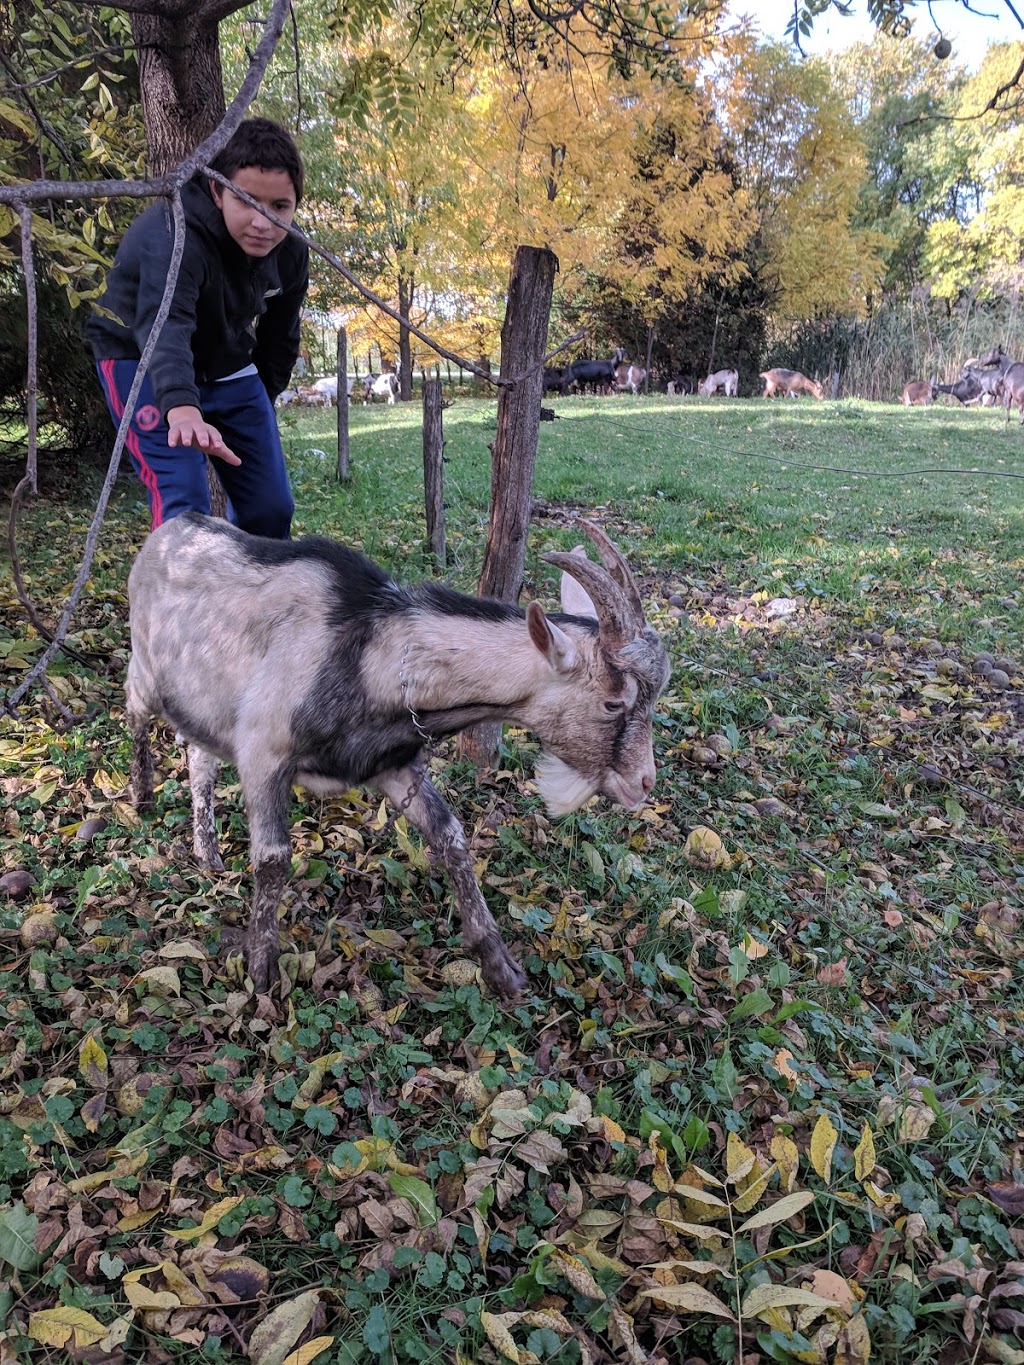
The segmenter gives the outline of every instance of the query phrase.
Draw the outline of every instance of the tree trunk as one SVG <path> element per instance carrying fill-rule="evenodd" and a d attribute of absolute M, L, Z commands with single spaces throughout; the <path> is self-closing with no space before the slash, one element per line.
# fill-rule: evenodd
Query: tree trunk
<path fill-rule="evenodd" d="M 442 409 L 442 393 L 440 381 L 423 378 L 423 453 L 425 506 L 428 541 L 435 560 L 437 571 L 444 573 L 446 566 L 446 540 L 443 479 L 444 443 Z"/>
<path fill-rule="evenodd" d="M 523 376 L 517 383 L 499 389 L 497 431 L 492 447 L 492 486 L 488 542 L 477 592 L 515 605 L 519 598 L 523 580 L 543 391 L 543 367 L 557 258 L 549 249 L 519 246 L 516 251 L 501 339 L 500 378 Z M 484 724 L 463 734 L 459 747 L 480 766 L 493 766 L 501 733 L 500 725 Z"/>
<path fill-rule="evenodd" d="M 402 401 L 410 401 L 412 397 L 412 359 L 410 331 L 403 322 L 400 326 L 399 341 L 399 396 Z M 414 293 L 414 280 L 412 275 L 403 269 L 399 274 L 398 283 L 398 298 L 399 312 L 402 318 L 409 318 Z"/>
<path fill-rule="evenodd" d="M 337 426 L 338 448 L 336 475 L 338 481 L 347 482 L 350 477 L 349 416 L 347 370 L 347 333 L 345 327 L 339 327 L 337 335 Z"/>
<path fill-rule="evenodd" d="M 216 18 L 206 18 L 198 8 L 195 13 L 131 14 L 132 35 L 138 47 L 138 63 L 149 166 L 152 175 L 163 175 L 177 165 L 216 129 L 226 109 L 217 20 L 231 11 L 221 6 Z M 227 519 L 227 502 L 224 489 L 208 457 L 207 478 L 212 516 Z"/>
<path fill-rule="evenodd" d="M 139 74 L 150 172 L 161 176 L 178 164 L 215 130 L 226 110 L 217 21 L 206 21 L 200 16 L 131 14 L 131 28 L 138 50 Z"/>
<path fill-rule="evenodd" d="M 651 323 L 648 328 L 646 348 L 644 390 L 648 395 L 651 391 L 651 359 L 655 334 L 655 324 Z"/>

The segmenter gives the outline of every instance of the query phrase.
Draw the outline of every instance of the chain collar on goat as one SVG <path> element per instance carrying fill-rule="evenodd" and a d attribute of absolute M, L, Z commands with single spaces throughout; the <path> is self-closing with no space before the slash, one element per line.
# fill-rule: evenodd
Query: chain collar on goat
<path fill-rule="evenodd" d="M 256 895 L 244 949 L 257 988 L 266 989 L 278 958 L 276 912 L 289 860 L 287 808 L 293 782 L 325 794 L 367 781 L 404 806 L 450 871 L 463 924 L 464 947 L 479 960 L 486 982 L 503 997 L 518 993 L 526 979 L 505 949 L 475 880 L 462 829 L 422 771 L 424 737 L 449 735 L 482 721 L 508 720 L 534 731 L 542 744 L 537 783 L 553 814 L 566 813 L 599 791 L 627 808 L 643 803 L 654 784 L 652 709 L 670 673 L 666 651 L 644 618 L 639 591 L 621 554 L 598 526 L 582 523 L 603 561 L 598 566 L 581 550 L 544 556 L 562 570 L 563 614 L 549 615 L 535 602 L 521 609 L 455 592 L 440 583 L 400 586 L 361 554 L 326 540 L 279 542 L 251 537 L 220 521 L 189 513 L 161 526 L 144 545 L 128 579 L 133 651 L 127 681 L 127 712 L 135 743 L 132 788 L 142 803 L 151 789 L 147 734 L 150 717 L 160 714 L 189 740 L 196 856 L 207 866 L 220 863 L 211 811 L 217 758 L 236 764 L 249 815 Z"/>

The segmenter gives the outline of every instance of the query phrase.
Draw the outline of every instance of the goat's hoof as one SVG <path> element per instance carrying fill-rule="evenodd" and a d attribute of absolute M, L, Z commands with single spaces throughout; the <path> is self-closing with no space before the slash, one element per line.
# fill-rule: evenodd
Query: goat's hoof
<path fill-rule="evenodd" d="M 196 845 L 193 850 L 195 860 L 199 866 L 205 870 L 218 873 L 225 871 L 225 866 L 219 852 L 216 847 L 203 847 Z"/>
<path fill-rule="evenodd" d="M 505 1003 L 513 1003 L 521 996 L 527 985 L 528 979 L 526 973 L 510 955 L 501 942 L 496 945 L 484 944 L 475 954 L 479 962 L 484 982 L 491 991 Z"/>

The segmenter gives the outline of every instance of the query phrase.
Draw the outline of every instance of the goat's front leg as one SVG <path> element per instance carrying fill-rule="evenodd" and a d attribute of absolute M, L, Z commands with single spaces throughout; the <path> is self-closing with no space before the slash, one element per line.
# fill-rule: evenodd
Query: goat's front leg
<path fill-rule="evenodd" d="M 275 977 L 280 952 L 277 911 L 291 868 L 291 852 L 287 821 L 292 772 L 288 769 L 261 767 L 256 771 L 239 764 L 239 773 L 245 798 L 250 829 L 250 845 L 255 885 L 252 909 L 244 943 L 247 970 L 258 992 L 268 991 Z"/>
<path fill-rule="evenodd" d="M 410 789 L 415 787 L 415 794 L 403 812 L 421 832 L 446 869 L 452 881 L 465 951 L 479 963 L 484 980 L 490 989 L 503 1000 L 513 1000 L 527 985 L 527 975 L 509 954 L 477 882 L 462 826 L 435 788 L 417 764 L 375 776 L 374 783 L 399 809 L 407 799 Z"/>
<path fill-rule="evenodd" d="M 194 856 L 201 866 L 213 871 L 224 871 L 224 865 L 219 851 L 216 828 L 214 797 L 214 787 L 219 760 L 212 754 L 192 742 L 188 747 L 187 754 L 192 810 Z"/>

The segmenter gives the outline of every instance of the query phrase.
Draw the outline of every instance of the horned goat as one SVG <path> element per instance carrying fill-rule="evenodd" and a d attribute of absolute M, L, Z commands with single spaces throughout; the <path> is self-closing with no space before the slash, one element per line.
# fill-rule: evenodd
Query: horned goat
<path fill-rule="evenodd" d="M 543 556 L 562 570 L 562 613 L 549 617 L 535 601 L 527 609 L 463 595 L 435 582 L 401 587 L 361 554 L 326 540 L 274 541 L 253 537 L 221 521 L 190 513 L 168 521 L 147 538 L 128 577 L 132 651 L 126 682 L 127 716 L 133 742 L 132 791 L 140 807 L 152 800 L 149 720 L 160 715 L 187 739 L 195 857 L 206 868 L 221 868 L 214 817 L 214 782 L 219 759 L 236 765 L 248 813 L 255 893 L 243 950 L 255 988 L 266 991 L 278 972 L 278 907 L 290 869 L 288 810 L 292 783 L 326 795 L 368 782 L 405 810 L 451 875 L 465 951 L 478 961 L 486 984 L 503 999 L 516 997 L 527 978 L 509 954 L 477 883 L 463 830 L 425 773 L 424 738 L 450 735 L 480 722 L 508 720 L 536 732 L 544 752 L 538 762 L 538 786 L 552 814 L 568 813 L 599 792 L 629 809 L 641 805 L 655 784 L 652 709 L 670 674 L 666 650 L 644 618 L 640 594 L 623 556 L 598 526 L 582 522 L 603 563 L 598 566 L 581 549 Z"/>

